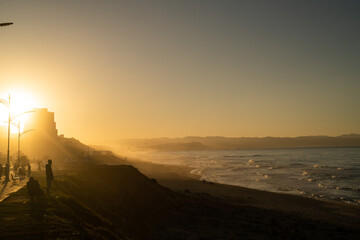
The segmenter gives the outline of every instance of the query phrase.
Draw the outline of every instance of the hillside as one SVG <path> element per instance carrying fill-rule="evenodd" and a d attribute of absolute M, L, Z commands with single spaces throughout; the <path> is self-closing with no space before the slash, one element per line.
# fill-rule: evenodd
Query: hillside
<path fill-rule="evenodd" d="M 26 189 L 22 189 L 0 203 L 0 239 L 190 239 L 237 239 L 241 238 L 252 239 L 276 238 L 301 239 L 336 239 L 341 236 L 345 236 L 349 239 L 355 239 L 360 233 L 360 229 L 354 218 L 359 219 L 359 214 L 349 215 L 344 212 L 339 215 L 339 219 L 347 220 L 336 222 L 329 219 L 308 217 L 298 212 L 287 212 L 280 210 L 265 208 L 249 204 L 249 198 L 231 199 L 212 196 L 206 193 L 185 191 L 186 192 L 175 192 L 158 184 L 156 180 L 148 178 L 133 167 L 128 165 L 111 166 L 99 165 L 71 165 L 71 170 L 64 170 L 55 172 L 56 177 L 50 197 L 45 197 L 31 205 L 26 194 Z M 37 172 L 34 177 L 40 180 L 41 187 L 45 189 L 44 172 Z M 326 209 L 319 204 L 315 204 L 325 213 L 335 211 L 334 205 Z M 272 196 L 279 200 L 279 195 L 268 193 Z M 299 202 L 303 198 L 296 198 Z"/>
<path fill-rule="evenodd" d="M 101 143 L 112 147 L 114 151 L 120 152 L 127 151 L 149 150 L 170 151 L 204 150 L 230 150 L 245 149 L 268 148 L 300 148 L 323 147 L 360 147 L 360 134 L 349 134 L 335 137 L 325 136 L 305 136 L 290 138 L 292 137 L 265 137 L 261 138 L 243 137 L 236 138 L 218 137 L 196 137 L 174 138 L 135 139 L 127 139 L 101 142 Z"/>

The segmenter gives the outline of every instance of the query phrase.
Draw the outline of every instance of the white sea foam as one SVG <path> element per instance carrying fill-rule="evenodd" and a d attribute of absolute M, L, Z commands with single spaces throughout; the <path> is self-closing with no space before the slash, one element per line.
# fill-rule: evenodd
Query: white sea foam
<path fill-rule="evenodd" d="M 248 166 L 254 164 L 254 160 L 250 159 L 251 160 L 248 160 L 247 164 Z"/>
<path fill-rule="evenodd" d="M 292 188 L 291 193 L 317 197 L 323 195 L 328 199 L 339 199 L 343 197 L 344 201 L 350 201 L 357 202 L 360 198 L 359 184 L 360 180 L 360 148 L 332 148 L 330 149 L 277 149 L 255 150 L 217 151 L 161 152 L 154 152 L 140 156 L 143 160 L 149 159 L 153 162 L 167 164 L 188 166 L 194 168 L 191 173 L 199 175 L 205 180 L 210 181 L 236 185 L 270 191 L 280 191 L 279 188 Z"/>

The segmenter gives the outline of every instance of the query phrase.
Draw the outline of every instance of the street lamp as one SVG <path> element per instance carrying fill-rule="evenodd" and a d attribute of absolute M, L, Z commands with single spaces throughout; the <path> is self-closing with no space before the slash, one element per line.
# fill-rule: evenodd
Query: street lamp
<path fill-rule="evenodd" d="M 11 121 L 10 110 L 10 93 L 9 96 L 9 101 L 3 100 L 5 99 L 0 99 L 0 103 L 1 103 L 8 107 L 8 140 L 7 157 L 7 162 L 5 170 L 5 181 L 9 181 L 10 180 L 9 176 L 10 170 L 9 156 L 10 138 L 10 125 Z"/>
<path fill-rule="evenodd" d="M 10 94 L 9 95 L 9 100 L 7 101 L 3 99 L 0 99 L 0 103 L 4 104 L 8 109 L 8 140 L 7 157 L 7 162 L 5 170 L 6 174 L 5 175 L 5 181 L 9 181 L 11 179 L 9 178 L 10 172 L 10 165 L 9 158 L 10 140 L 10 125 L 12 122 L 12 121 L 21 116 L 28 113 L 34 112 L 33 110 L 22 113 L 18 115 L 13 118 L 11 118 L 10 105 L 10 99 L 11 101 Z M 19 130 L 20 128 L 20 120 L 19 122 Z M 20 133 L 20 130 L 19 131 Z"/>
<path fill-rule="evenodd" d="M 0 27 L 8 26 L 14 24 L 11 22 L 8 22 L 4 23 L 0 23 Z"/>
<path fill-rule="evenodd" d="M 29 132 L 34 131 L 34 129 L 28 130 L 21 133 L 20 130 L 21 128 L 20 121 L 19 119 L 17 124 L 12 122 L 13 121 L 17 118 L 25 114 L 34 112 L 36 111 L 32 110 L 30 111 L 24 112 L 14 117 L 13 118 L 9 117 L 9 122 L 18 128 L 18 163 L 20 167 L 20 137 Z M 10 171 L 9 158 L 9 143 L 10 135 L 8 135 L 8 155 L 7 162 L 9 167 L 8 168 L 6 172 L 6 177 Z M 0 99 L 0 102 L 9 106 L 10 105 L 5 103 L 8 103 L 4 100 Z M 10 113 L 10 110 L 9 111 Z"/>
<path fill-rule="evenodd" d="M 17 124 L 12 122 L 10 123 L 12 124 L 18 128 L 18 164 L 20 167 L 20 140 L 21 136 L 22 136 L 27 133 L 35 130 L 33 129 L 32 129 L 24 131 L 21 134 L 21 128 L 20 121 L 19 119 Z M 12 118 L 11 121 L 13 121 L 17 118 L 25 114 L 31 113 L 36 111 L 32 110 L 30 111 L 24 112 Z"/>
<path fill-rule="evenodd" d="M 24 131 L 22 133 L 18 133 L 18 164 L 20 167 L 20 138 L 25 134 L 35 130 L 36 129 L 32 129 Z"/>
<path fill-rule="evenodd" d="M 9 96 L 9 101 L 7 102 L 6 100 L 0 99 L 0 103 L 1 103 L 7 106 L 9 111 L 8 131 L 8 142 L 7 159 L 7 163 L 5 171 L 6 172 L 5 181 L 9 181 L 10 166 L 9 161 L 9 149 L 10 131 L 10 121 L 11 123 L 10 114 L 10 93 Z M 11 22 L 8 22 L 4 23 L 0 23 L 0 27 L 8 26 L 14 24 Z"/>

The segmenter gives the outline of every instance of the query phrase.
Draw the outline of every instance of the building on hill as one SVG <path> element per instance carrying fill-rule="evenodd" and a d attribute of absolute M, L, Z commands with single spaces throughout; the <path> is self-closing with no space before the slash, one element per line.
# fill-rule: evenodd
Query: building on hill
<path fill-rule="evenodd" d="M 57 155 L 59 151 L 58 140 L 58 131 L 56 127 L 55 117 L 53 112 L 49 112 L 47 108 L 40 108 L 36 109 L 35 108 L 33 113 L 29 114 L 24 126 L 24 131 L 32 129 L 35 131 L 30 132 L 22 137 L 22 151 L 26 154 L 33 158 L 40 159 L 49 157 L 53 157 Z"/>
<path fill-rule="evenodd" d="M 20 122 L 23 127 L 23 131 L 32 130 L 25 134 L 21 137 L 21 154 L 27 155 L 29 159 L 38 161 L 39 160 L 44 162 L 51 157 L 58 165 L 62 162 L 64 162 L 68 159 L 86 160 L 90 155 L 90 153 L 93 149 L 82 143 L 78 140 L 73 138 L 67 138 L 62 135 L 58 135 L 55 119 L 55 115 L 53 112 L 49 112 L 47 108 L 38 108 L 25 116 L 28 117 Z M 7 144 L 7 125 L 0 125 L 0 163 L 4 161 L 4 156 L 6 156 Z M 11 134 L 10 147 L 10 161 L 13 161 L 17 159 L 18 141 L 18 133 Z"/>
<path fill-rule="evenodd" d="M 41 134 L 46 134 L 47 137 L 50 138 L 56 139 L 58 135 L 58 131 L 56 127 L 55 117 L 53 112 L 49 112 L 46 108 L 38 108 L 40 109 L 35 109 L 35 111 L 32 115 L 33 123 L 32 121 L 33 127 L 35 130 L 36 128 L 38 134 L 43 133 Z M 28 124 L 32 122 L 30 120 Z"/>

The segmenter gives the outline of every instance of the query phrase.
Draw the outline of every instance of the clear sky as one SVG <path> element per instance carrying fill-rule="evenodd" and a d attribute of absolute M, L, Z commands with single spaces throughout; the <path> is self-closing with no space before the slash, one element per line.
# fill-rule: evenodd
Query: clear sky
<path fill-rule="evenodd" d="M 299 1 L 256 1 L 194 0 L 170 1 L 64 0 L 58 1 L 36 0 L 0 1 L 0 22 L 13 21 L 14 25 L 0 28 L 0 98 L 6 98 L 9 91 L 26 92 L 31 98 L 26 103 L 33 103 L 34 107 L 45 107 L 54 112 L 59 132 L 89 142 L 102 139 L 199 136 L 259 136 L 338 135 L 348 133 L 360 133 L 360 1 Z"/>

